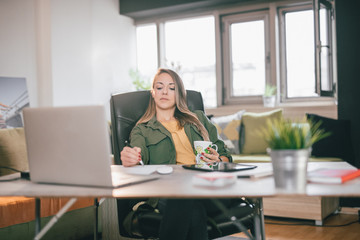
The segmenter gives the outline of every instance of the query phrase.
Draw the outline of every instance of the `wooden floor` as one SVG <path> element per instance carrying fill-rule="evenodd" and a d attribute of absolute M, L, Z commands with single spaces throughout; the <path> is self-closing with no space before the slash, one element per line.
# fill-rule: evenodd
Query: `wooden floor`
<path fill-rule="evenodd" d="M 324 226 L 314 226 L 314 221 L 309 221 L 305 220 L 265 217 L 265 224 L 266 240 L 308 240 L 312 239 L 321 240 L 360 240 L 360 226 L 358 212 L 359 209 L 353 208 L 343 208 L 340 213 L 329 216 L 324 222 Z M 244 234 L 233 234 L 232 237 L 245 238 Z"/>

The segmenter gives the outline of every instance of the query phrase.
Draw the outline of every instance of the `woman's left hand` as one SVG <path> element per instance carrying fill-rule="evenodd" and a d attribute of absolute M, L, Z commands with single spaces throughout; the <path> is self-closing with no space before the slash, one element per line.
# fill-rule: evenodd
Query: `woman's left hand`
<path fill-rule="evenodd" d="M 210 153 L 209 154 L 205 153 L 202 153 L 202 156 L 199 158 L 205 162 L 212 163 L 216 162 L 220 162 L 220 157 L 216 150 L 212 148 L 208 147 L 207 149 Z"/>

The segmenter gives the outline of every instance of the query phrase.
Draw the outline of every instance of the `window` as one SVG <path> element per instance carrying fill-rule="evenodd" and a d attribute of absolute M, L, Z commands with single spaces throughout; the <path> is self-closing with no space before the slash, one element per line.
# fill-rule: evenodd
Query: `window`
<path fill-rule="evenodd" d="M 267 58 L 269 52 L 268 45 L 269 40 L 267 35 L 268 27 L 268 14 L 261 12 L 259 13 L 248 13 L 231 15 L 223 17 L 222 21 L 224 29 L 223 33 L 224 65 L 225 96 L 225 103 L 236 101 L 241 97 L 259 96 L 263 95 L 265 87 L 265 83 L 270 81 L 268 74 L 268 65 Z"/>
<path fill-rule="evenodd" d="M 281 98 L 282 102 L 294 99 L 312 99 L 316 98 L 320 100 L 319 96 L 333 96 L 333 77 L 332 46 L 331 37 L 332 33 L 331 28 L 331 11 L 324 7 L 319 9 L 318 14 L 314 14 L 313 5 L 299 6 L 280 8 L 279 12 L 280 20 L 280 32 L 281 68 L 281 91 L 282 95 Z"/>
<path fill-rule="evenodd" d="M 171 68 L 178 72 L 184 81 L 185 88 L 200 91 L 203 96 L 206 108 L 224 104 L 234 104 L 261 103 L 266 84 L 277 86 L 278 103 L 312 101 L 325 101 L 334 100 L 334 91 L 336 80 L 333 56 L 333 38 L 334 31 L 333 0 L 313 0 L 313 4 L 309 1 L 274 1 L 263 3 L 238 5 L 232 9 L 228 8 L 218 9 L 213 12 L 194 14 L 192 18 L 176 16 L 170 18 L 158 19 L 154 22 L 144 22 L 148 25 L 137 24 L 138 70 L 145 75 L 152 76 L 158 67 L 164 67 Z"/>
<path fill-rule="evenodd" d="M 282 44 L 285 54 L 283 70 L 285 74 L 284 78 L 286 87 L 284 96 L 288 98 L 303 97 L 313 97 L 318 95 L 315 92 L 315 72 L 314 49 L 314 37 L 313 10 L 308 10 L 294 11 L 288 10 L 282 10 L 284 28 L 283 29 L 285 37 L 284 38 Z"/>
<path fill-rule="evenodd" d="M 216 61 L 215 54 L 215 25 L 213 16 L 205 16 L 203 17 L 185 19 L 173 21 L 166 21 L 155 24 L 140 26 L 137 27 L 137 60 L 138 58 L 137 67 L 141 76 L 146 76 L 147 79 L 151 79 L 158 67 L 165 67 L 175 70 L 182 78 L 186 89 L 190 89 L 202 92 L 205 107 L 216 107 L 216 76 L 215 65 Z M 161 40 L 157 36 L 163 37 Z M 160 45 L 159 49 L 156 47 Z"/>
<path fill-rule="evenodd" d="M 201 92 L 204 100 L 204 105 L 207 107 L 216 107 L 216 79 L 215 64 L 216 60 L 215 55 L 215 32 L 214 17 L 210 16 L 174 21 L 166 21 L 164 27 L 165 39 L 165 61 L 164 65 L 177 71 L 182 78 L 186 89 L 196 90 Z"/>
<path fill-rule="evenodd" d="M 157 39 L 157 30 L 155 24 L 140 26 L 136 28 L 137 52 L 137 69 L 141 76 L 142 80 L 149 84 L 158 67 L 158 62 Z"/>
<path fill-rule="evenodd" d="M 316 92 L 322 96 L 334 96 L 335 88 L 334 72 L 333 49 L 333 42 L 332 35 L 333 37 L 334 17 L 334 12 L 333 7 L 334 1 L 326 0 L 313 0 L 315 35 L 315 51 L 316 75 L 317 81 L 316 88 Z"/>

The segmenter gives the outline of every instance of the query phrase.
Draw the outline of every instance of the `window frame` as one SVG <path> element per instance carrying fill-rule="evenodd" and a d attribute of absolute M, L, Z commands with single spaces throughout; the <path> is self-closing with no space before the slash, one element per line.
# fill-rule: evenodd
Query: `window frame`
<path fill-rule="evenodd" d="M 265 70 L 265 83 L 271 83 L 270 54 L 270 41 L 269 26 L 270 28 L 269 19 L 269 14 L 268 10 L 260 10 L 262 11 L 241 12 L 229 15 L 222 16 L 221 19 L 222 35 L 223 67 L 222 65 L 223 71 L 224 93 L 223 97 L 225 105 L 230 104 L 247 103 L 245 104 L 261 103 L 262 99 L 262 95 L 248 96 L 232 96 L 232 85 L 233 83 L 231 58 L 232 60 L 230 39 L 231 37 L 231 24 L 236 23 L 253 21 L 262 20 L 264 21 L 264 44 L 265 42 L 264 50 L 265 60 L 264 58 Z"/>
<path fill-rule="evenodd" d="M 324 96 L 333 97 L 335 92 L 336 78 L 334 77 L 335 73 L 334 56 L 333 58 L 334 50 L 334 39 L 332 38 L 334 29 L 335 21 L 334 10 L 335 2 L 332 0 L 314 0 L 312 5 L 314 12 L 314 26 L 315 34 L 314 32 L 315 56 L 315 60 L 316 68 L 315 66 L 316 82 L 316 91 L 320 96 Z M 328 82 L 329 87 L 330 85 L 330 90 L 323 90 L 322 86 L 322 82 L 321 67 L 322 63 L 321 52 L 324 47 L 328 49 L 330 57 L 327 60 L 327 64 L 329 68 L 327 73 L 329 77 Z M 321 40 L 321 23 L 320 12 L 322 9 L 326 9 L 326 20 L 328 24 L 326 26 L 327 36 L 327 45 L 323 45 Z"/>
<path fill-rule="evenodd" d="M 279 69 L 280 73 L 280 85 L 278 85 L 280 88 L 280 98 L 279 100 L 280 104 L 293 103 L 319 102 L 334 102 L 335 98 L 327 92 L 324 91 L 320 91 L 321 87 L 321 78 L 319 69 L 320 65 L 320 61 L 316 61 L 317 51 L 314 52 L 315 68 L 314 75 L 315 79 L 314 83 L 315 87 L 315 92 L 319 96 L 293 97 L 289 98 L 287 95 L 287 88 L 286 65 L 286 46 L 285 33 L 286 35 L 285 26 L 285 13 L 292 12 L 308 10 L 314 9 L 311 2 L 302 2 L 304 3 L 294 5 L 292 4 L 284 4 L 277 7 L 278 20 L 279 42 L 279 52 L 280 54 L 279 59 L 280 63 Z M 314 29 L 314 38 L 315 50 L 319 44 L 316 41 L 316 37 L 315 35 L 317 30 Z M 334 74 L 330 74 L 333 81 L 334 81 Z M 329 34 L 333 34 L 330 31 Z M 333 71 L 333 68 L 332 69 L 329 71 Z M 331 63 L 331 68 L 333 66 Z"/>

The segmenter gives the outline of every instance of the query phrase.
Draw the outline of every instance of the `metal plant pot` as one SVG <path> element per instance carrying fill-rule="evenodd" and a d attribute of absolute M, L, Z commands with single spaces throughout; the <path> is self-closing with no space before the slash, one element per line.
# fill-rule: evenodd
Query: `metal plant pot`
<path fill-rule="evenodd" d="M 270 154 L 272 163 L 275 182 L 276 189 L 280 191 L 296 193 L 305 193 L 306 189 L 307 175 L 307 163 L 311 152 L 311 148 L 307 149 L 289 150 L 272 150 L 268 149 L 268 153 Z"/>

